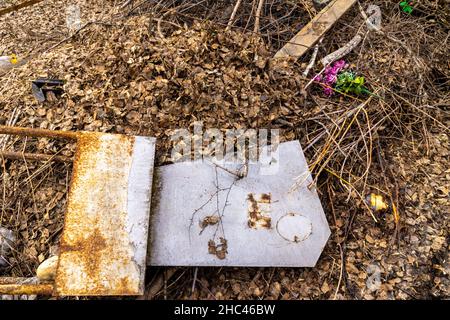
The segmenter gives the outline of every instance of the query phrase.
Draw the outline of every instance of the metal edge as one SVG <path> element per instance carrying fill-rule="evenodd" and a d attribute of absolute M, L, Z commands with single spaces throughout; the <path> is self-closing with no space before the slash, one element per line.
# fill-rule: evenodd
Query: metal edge
<path fill-rule="evenodd" d="M 139 294 L 144 294 L 145 280 L 145 271 L 147 263 L 147 256 L 150 222 L 150 211 L 153 176 L 156 138 L 137 136 L 133 147 L 132 158 L 132 162 L 129 175 L 128 186 L 128 195 L 127 204 L 128 218 L 126 222 L 128 231 L 130 236 L 131 245 L 135 248 L 134 262 L 138 266 L 140 275 Z M 132 219 L 136 216 L 143 219 L 136 221 Z"/>

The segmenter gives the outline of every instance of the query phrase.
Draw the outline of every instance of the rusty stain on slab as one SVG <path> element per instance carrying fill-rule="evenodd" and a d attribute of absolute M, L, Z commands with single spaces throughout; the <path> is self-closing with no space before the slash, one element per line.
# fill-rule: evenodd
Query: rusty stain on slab
<path fill-rule="evenodd" d="M 227 241 L 225 238 L 221 237 L 220 236 L 219 243 L 217 243 L 213 240 L 209 240 L 208 243 L 208 253 L 214 255 L 219 259 L 221 260 L 225 259 L 228 252 L 227 250 L 228 248 Z"/>
<path fill-rule="evenodd" d="M 303 28 L 287 43 L 275 54 L 274 58 L 287 58 L 291 57 L 297 59 L 307 52 L 335 23 L 343 15 L 352 7 L 356 0 L 334 0 L 325 7 Z"/>
<path fill-rule="evenodd" d="M 271 194 L 264 193 L 255 195 L 253 193 L 249 193 L 247 197 L 248 205 L 248 227 L 255 229 L 270 229 L 271 227 L 270 207 L 271 201 Z"/>

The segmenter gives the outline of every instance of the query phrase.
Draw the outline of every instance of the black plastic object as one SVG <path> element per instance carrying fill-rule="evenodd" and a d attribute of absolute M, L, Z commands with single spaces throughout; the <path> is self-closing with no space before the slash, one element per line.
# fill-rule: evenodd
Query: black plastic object
<path fill-rule="evenodd" d="M 64 80 L 53 79 L 43 78 L 38 78 L 32 82 L 32 92 L 35 98 L 41 103 L 47 100 L 47 92 L 53 92 L 57 96 L 61 95 L 64 91 L 63 86 L 65 82 Z"/>

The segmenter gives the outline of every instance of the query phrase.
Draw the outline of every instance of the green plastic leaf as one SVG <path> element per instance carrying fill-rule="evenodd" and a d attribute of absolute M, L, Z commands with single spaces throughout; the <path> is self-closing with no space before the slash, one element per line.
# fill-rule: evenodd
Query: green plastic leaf
<path fill-rule="evenodd" d="M 354 83 L 358 86 L 363 84 L 364 83 L 364 79 L 361 77 L 357 77 L 354 81 Z"/>
<path fill-rule="evenodd" d="M 408 14 L 411 14 L 413 11 L 413 7 L 411 6 L 409 1 L 401 1 L 403 2 L 399 2 L 401 3 L 399 4 L 402 9 L 402 11 Z"/>

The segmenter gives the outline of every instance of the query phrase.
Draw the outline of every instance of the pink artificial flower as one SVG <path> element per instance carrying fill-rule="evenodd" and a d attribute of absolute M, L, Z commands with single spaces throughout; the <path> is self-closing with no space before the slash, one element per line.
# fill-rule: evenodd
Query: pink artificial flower
<path fill-rule="evenodd" d="M 339 60 L 334 63 L 333 66 L 327 66 L 324 71 L 323 75 L 319 74 L 314 77 L 314 81 L 320 82 L 321 83 L 323 88 L 324 88 L 324 94 L 330 97 L 333 93 L 333 89 L 332 88 L 336 82 L 337 80 L 337 76 L 339 72 L 347 67 L 347 63 L 343 60 Z"/>

